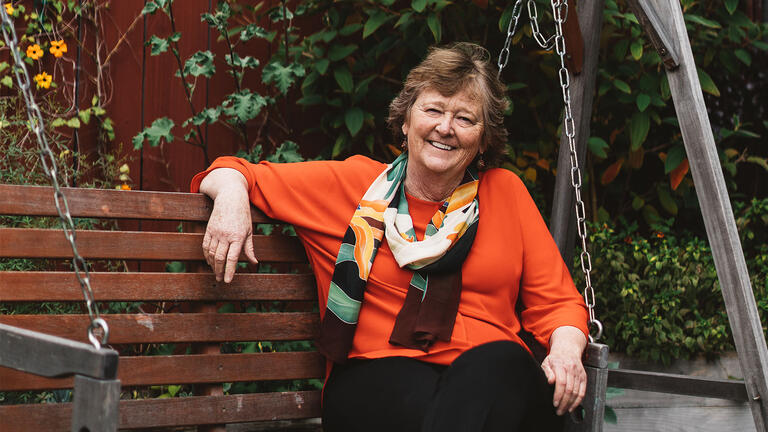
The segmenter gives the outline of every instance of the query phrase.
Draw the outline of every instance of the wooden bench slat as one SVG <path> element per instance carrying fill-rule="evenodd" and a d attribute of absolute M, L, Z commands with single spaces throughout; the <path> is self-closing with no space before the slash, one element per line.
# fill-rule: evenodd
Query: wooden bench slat
<path fill-rule="evenodd" d="M 608 374 L 608 386 L 629 389 L 703 397 L 707 397 L 745 402 L 749 400 L 744 382 L 739 380 L 730 380 L 652 372 L 631 370 L 611 369 Z"/>
<path fill-rule="evenodd" d="M 315 300 L 317 296 L 313 274 L 252 274 L 238 273 L 230 284 L 217 282 L 212 273 L 125 273 L 91 272 L 91 283 L 96 301 L 232 301 L 255 300 Z M 73 272 L 0 272 L 0 302 L 25 301 L 68 301 L 83 302 L 82 292 Z"/>
<path fill-rule="evenodd" d="M 123 388 L 131 386 L 255 381 L 316 378 L 322 378 L 325 373 L 325 363 L 322 355 L 316 352 L 276 352 L 272 353 L 158 356 L 140 357 L 121 357 L 118 377 Z M 0 391 L 23 391 L 73 388 L 73 378 L 45 378 L 14 370 L 0 367 Z"/>
<path fill-rule="evenodd" d="M 61 188 L 67 200 L 72 217 L 82 217 L 128 219 L 193 221 L 207 222 L 212 208 L 212 201 L 201 194 L 166 192 L 134 191 L 122 191 L 101 189 Z M 58 216 L 55 206 L 53 188 L 40 186 L 27 186 L 0 184 L 0 214 L 7 215 Z M 252 219 L 254 223 L 271 222 L 260 210 L 252 207 Z"/>
<path fill-rule="evenodd" d="M 241 341 L 309 340 L 314 338 L 319 324 L 319 315 L 315 312 L 283 312 L 279 313 L 223 313 L 219 314 L 199 313 L 135 314 L 102 315 L 109 325 L 110 331 L 109 342 L 113 344 L 138 343 L 212 342 Z M 86 331 L 89 321 L 88 315 L 10 315 L 0 316 L 0 323 L 79 341 L 87 342 Z"/>
<path fill-rule="evenodd" d="M 165 260 L 203 260 L 202 251 L 203 234 L 193 233 L 174 233 L 111 231 L 78 231 L 77 236 L 77 251 L 86 259 Z M 0 228 L 0 257 L 17 258 L 71 258 L 72 250 L 61 230 Z M 297 238 L 281 236 L 270 236 L 254 235 L 253 240 L 256 257 L 265 262 L 306 262 L 306 256 L 303 248 Z M 244 255 L 240 259 L 245 261 Z"/>
<path fill-rule="evenodd" d="M 120 401 L 120 429 L 152 428 L 206 424 L 237 423 L 267 420 L 301 419 L 320 416 L 320 391 L 302 391 L 298 392 L 264 393 L 220 396 L 199 396 L 180 398 Z M 71 404 L 14 405 L 0 406 L 0 417 L 3 423 L 3 432 L 24 432 L 36 430 L 43 430 L 53 432 L 68 431 L 71 412 Z"/>

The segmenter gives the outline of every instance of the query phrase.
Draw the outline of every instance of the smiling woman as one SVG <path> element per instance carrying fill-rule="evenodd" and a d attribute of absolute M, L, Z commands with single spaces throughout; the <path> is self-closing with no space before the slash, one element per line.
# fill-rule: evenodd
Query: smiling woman
<path fill-rule="evenodd" d="M 562 429 L 558 415 L 576 408 L 584 395 L 586 379 L 580 356 L 586 344 L 586 308 L 536 207 L 520 179 L 507 170 L 493 167 L 505 147 L 507 133 L 503 126 L 504 90 L 483 47 L 463 42 L 449 47 L 432 49 L 425 60 L 411 71 L 400 94 L 391 102 L 389 125 L 408 149 L 388 166 L 358 155 L 343 161 L 322 161 L 290 164 L 250 163 L 238 158 L 220 158 L 192 180 L 192 191 L 202 191 L 215 200 L 203 244 L 204 255 L 219 279 L 231 282 L 241 250 L 254 262 L 249 201 L 271 217 L 293 224 L 314 268 L 323 318 L 317 348 L 328 360 L 330 373 L 323 394 L 323 428 L 329 432 L 364 431 L 542 431 Z M 540 366 L 518 334 L 524 326 L 549 352 Z"/>

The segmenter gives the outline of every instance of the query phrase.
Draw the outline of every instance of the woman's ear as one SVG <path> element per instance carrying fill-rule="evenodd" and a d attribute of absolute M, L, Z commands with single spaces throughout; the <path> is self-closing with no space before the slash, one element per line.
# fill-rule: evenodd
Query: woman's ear
<path fill-rule="evenodd" d="M 409 126 L 408 125 L 408 121 L 404 122 L 401 128 L 402 132 L 405 137 L 407 137 L 408 133 Z"/>

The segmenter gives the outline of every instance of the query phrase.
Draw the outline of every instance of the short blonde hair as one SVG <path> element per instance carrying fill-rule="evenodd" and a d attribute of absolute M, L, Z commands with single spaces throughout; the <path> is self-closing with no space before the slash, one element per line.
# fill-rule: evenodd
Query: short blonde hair
<path fill-rule="evenodd" d="M 486 168 L 500 165 L 505 151 L 508 133 L 504 125 L 504 113 L 509 105 L 505 97 L 505 87 L 497 77 L 495 68 L 491 65 L 489 52 L 484 48 L 474 43 L 460 42 L 444 47 L 432 47 L 423 61 L 409 72 L 401 91 L 390 104 L 388 122 L 396 138 L 402 138 L 402 126 L 409 117 L 410 111 L 421 92 L 426 89 L 434 89 L 444 96 L 450 97 L 466 89 L 473 97 L 479 97 L 482 102 L 484 127 L 483 132 L 483 158 Z"/>

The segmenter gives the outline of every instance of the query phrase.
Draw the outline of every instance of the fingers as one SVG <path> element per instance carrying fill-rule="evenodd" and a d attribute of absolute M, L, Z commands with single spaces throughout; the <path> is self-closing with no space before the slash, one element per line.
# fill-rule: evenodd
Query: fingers
<path fill-rule="evenodd" d="M 253 238 L 249 233 L 246 237 L 245 241 L 245 245 L 244 252 L 249 261 L 253 264 L 258 264 L 258 261 L 255 255 L 254 250 Z"/>
<path fill-rule="evenodd" d="M 561 359 L 551 359 L 548 357 L 542 364 L 542 369 L 547 377 L 550 384 L 555 384 L 553 399 L 553 404 L 557 409 L 557 414 L 561 415 L 568 411 L 572 411 L 577 408 L 583 399 L 586 389 L 586 375 L 580 362 L 578 361 L 568 361 Z"/>
<path fill-rule="evenodd" d="M 224 271 L 224 282 L 229 283 L 232 281 L 237 265 L 240 252 L 242 248 L 242 244 L 238 242 L 234 242 L 229 245 L 228 253 L 227 251 L 225 266 Z"/>
<path fill-rule="evenodd" d="M 219 282 L 223 280 L 224 270 L 228 253 L 229 247 L 229 243 L 224 241 L 220 241 L 217 246 L 215 250 L 213 259 L 214 263 L 213 268 L 216 279 Z"/>

